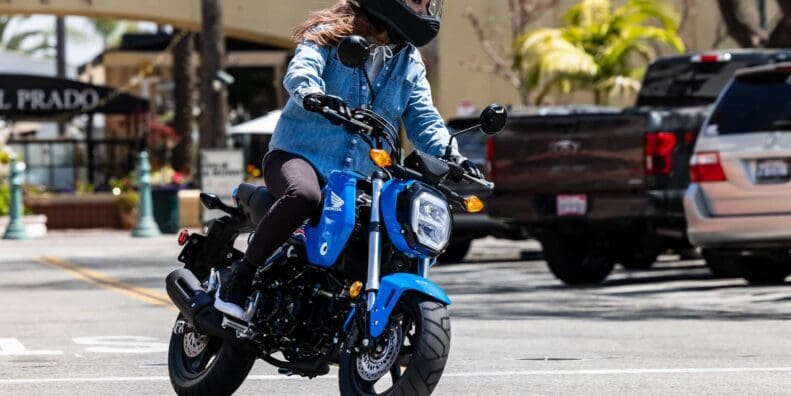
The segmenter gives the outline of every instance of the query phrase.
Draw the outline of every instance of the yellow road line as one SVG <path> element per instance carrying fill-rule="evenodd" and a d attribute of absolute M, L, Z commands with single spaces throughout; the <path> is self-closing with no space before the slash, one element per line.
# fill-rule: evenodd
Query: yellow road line
<path fill-rule="evenodd" d="M 178 311 L 170 300 L 166 293 L 160 292 L 130 284 L 110 277 L 88 268 L 83 267 L 73 262 L 57 257 L 45 256 L 37 259 L 38 262 L 60 269 L 83 281 L 109 289 L 146 303 L 157 306 L 168 308 L 175 311 Z"/>

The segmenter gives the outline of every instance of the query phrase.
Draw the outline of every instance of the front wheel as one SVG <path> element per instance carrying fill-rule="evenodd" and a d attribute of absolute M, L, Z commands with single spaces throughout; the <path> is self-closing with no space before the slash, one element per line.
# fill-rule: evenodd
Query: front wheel
<path fill-rule="evenodd" d="M 340 356 L 339 387 L 342 395 L 430 395 L 438 383 L 448 358 L 451 336 L 449 315 L 444 304 L 416 296 L 405 296 L 399 302 L 391 315 L 390 324 L 370 351 L 344 351 Z"/>
<path fill-rule="evenodd" d="M 541 240 L 544 257 L 551 272 L 560 280 L 566 284 L 574 286 L 599 284 L 612 272 L 615 262 L 606 252 L 596 246 L 596 242 L 585 236 L 570 236 L 548 235 Z"/>
<path fill-rule="evenodd" d="M 200 334 L 193 329 L 182 334 L 172 333 L 168 353 L 168 370 L 172 386 L 178 395 L 231 395 L 243 382 L 254 365 L 256 357 L 249 349 L 240 343 Z M 184 320 L 180 314 L 177 320 Z"/>

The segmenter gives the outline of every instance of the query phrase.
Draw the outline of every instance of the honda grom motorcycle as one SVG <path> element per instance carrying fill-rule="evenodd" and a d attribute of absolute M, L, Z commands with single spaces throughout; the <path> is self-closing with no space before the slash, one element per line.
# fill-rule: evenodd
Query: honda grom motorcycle
<path fill-rule="evenodd" d="M 482 211 L 483 203 L 475 196 L 462 197 L 446 186 L 447 182 L 465 180 L 493 188 L 493 183 L 471 177 L 446 154 L 438 158 L 416 151 L 402 161 L 398 130 L 370 110 L 361 107 L 344 116 L 315 102 L 305 107 L 335 119 L 371 147 L 370 158 L 380 169 L 370 176 L 344 171 L 332 172 L 323 191 L 323 207 L 256 271 L 250 297 L 243 308 L 220 299 L 223 284 L 219 272 L 244 256 L 233 244 L 240 235 L 251 232 L 276 200 L 265 187 L 241 183 L 233 193 L 234 206 L 222 202 L 215 194 L 202 193 L 200 199 L 205 208 L 220 210 L 226 214 L 210 222 L 205 235 L 182 232 L 178 240 L 184 247 L 178 258 L 185 266 L 170 273 L 165 281 L 168 295 L 180 311 L 173 328 L 169 347 L 168 368 L 174 390 L 180 395 L 208 395 L 231 394 L 242 384 L 257 358 L 277 367 L 280 373 L 311 378 L 328 374 L 330 364 L 337 364 L 341 395 L 429 395 L 439 382 L 448 357 L 451 338 L 450 318 L 446 308 L 451 302 L 445 291 L 428 279 L 429 269 L 451 241 L 452 207 L 459 206 L 469 212 Z M 482 113 L 479 125 L 453 135 L 479 130 L 492 136 L 504 128 L 508 114 L 502 106 L 491 105 Z M 350 37 L 341 44 L 338 52 L 342 62 L 353 68 L 364 64 L 369 45 L 360 37 Z"/>

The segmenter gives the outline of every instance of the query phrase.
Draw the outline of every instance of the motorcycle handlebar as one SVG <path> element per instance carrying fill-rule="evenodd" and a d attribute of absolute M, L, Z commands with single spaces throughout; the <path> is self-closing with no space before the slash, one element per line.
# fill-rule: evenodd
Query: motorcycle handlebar
<path fill-rule="evenodd" d="M 364 123 L 353 118 L 349 118 L 326 106 L 322 106 L 321 101 L 315 97 L 313 98 L 306 98 L 304 105 L 305 109 L 309 111 L 322 114 L 333 118 L 346 125 L 362 129 L 370 133 L 373 129 L 372 127 Z M 493 190 L 495 185 L 491 182 L 484 179 L 480 179 L 467 174 L 465 170 L 459 166 L 451 162 L 447 163 L 451 167 L 452 173 L 456 174 L 466 181 L 473 183 L 478 184 L 490 190 Z"/>

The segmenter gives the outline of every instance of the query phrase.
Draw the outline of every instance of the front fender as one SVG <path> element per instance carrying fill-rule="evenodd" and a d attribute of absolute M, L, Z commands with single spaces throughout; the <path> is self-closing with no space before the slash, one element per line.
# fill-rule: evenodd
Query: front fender
<path fill-rule="evenodd" d="M 383 333 L 388 323 L 390 315 L 403 294 L 409 291 L 419 293 L 446 305 L 450 305 L 451 301 L 442 288 L 426 278 L 412 274 L 401 273 L 397 273 L 385 277 L 381 279 L 374 306 L 370 316 L 370 336 L 377 337 Z"/>

